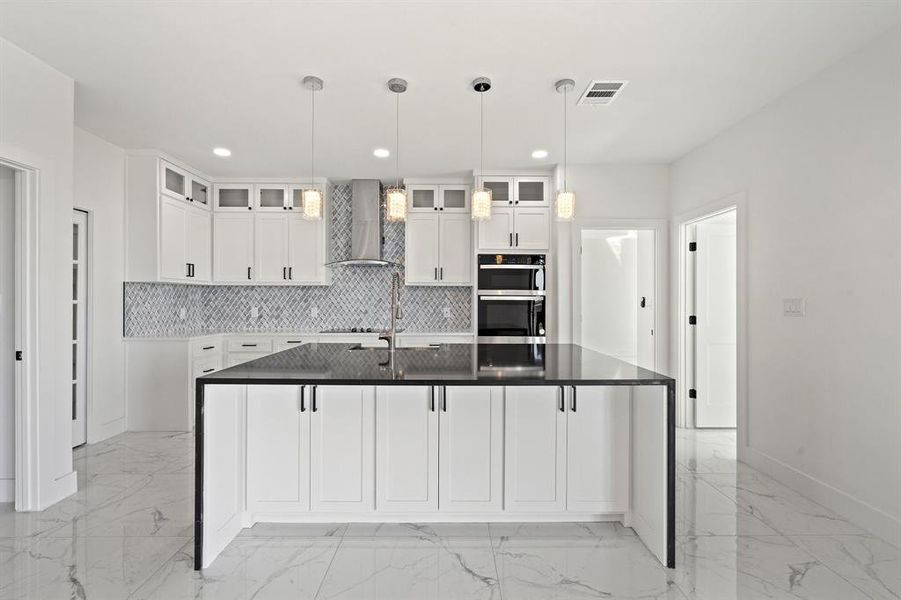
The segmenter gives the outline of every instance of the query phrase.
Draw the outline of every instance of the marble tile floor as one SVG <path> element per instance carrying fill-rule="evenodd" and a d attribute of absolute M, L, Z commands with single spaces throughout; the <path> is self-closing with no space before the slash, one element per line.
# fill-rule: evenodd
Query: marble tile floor
<path fill-rule="evenodd" d="M 10 505 L 0 505 L 0 600 L 15 599 L 242 599 L 516 599 L 732 599 L 889 600 L 901 598 L 901 549 L 861 530 L 806 498 L 736 461 L 734 432 L 679 430 L 677 444 L 677 569 L 664 569 L 629 529 L 613 523 L 391 524 L 259 525 L 241 532 L 211 567 L 199 574 L 192 570 L 193 437 L 182 433 L 129 433 L 75 451 L 80 492 L 42 513 L 14 513 Z"/>

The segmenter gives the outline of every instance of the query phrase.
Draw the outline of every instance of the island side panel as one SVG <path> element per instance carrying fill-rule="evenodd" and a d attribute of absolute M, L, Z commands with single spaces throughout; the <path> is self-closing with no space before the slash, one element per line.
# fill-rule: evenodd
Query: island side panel
<path fill-rule="evenodd" d="M 670 568 L 674 566 L 674 441 L 673 419 L 674 411 L 670 390 L 673 385 L 635 385 L 633 389 L 632 424 L 632 526 L 644 543 L 663 564 Z"/>
<path fill-rule="evenodd" d="M 244 512 L 245 480 L 245 437 L 246 385 L 210 385 L 204 386 L 198 419 L 198 444 L 202 444 L 202 454 L 197 465 L 201 474 L 198 479 L 202 487 L 194 492 L 201 494 L 199 515 L 196 519 L 200 524 L 199 539 L 194 542 L 200 551 L 195 557 L 195 568 L 207 568 L 241 530 Z"/>

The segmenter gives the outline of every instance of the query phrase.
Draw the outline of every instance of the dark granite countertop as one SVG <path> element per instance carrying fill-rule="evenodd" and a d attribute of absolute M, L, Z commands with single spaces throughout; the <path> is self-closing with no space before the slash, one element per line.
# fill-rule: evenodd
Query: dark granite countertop
<path fill-rule="evenodd" d="M 422 348 L 397 348 L 392 365 L 386 348 L 360 348 L 354 344 L 314 343 L 300 346 L 219 371 L 199 378 L 198 384 L 311 384 L 356 385 L 656 385 L 673 383 L 671 378 L 574 344 L 446 344 Z"/>

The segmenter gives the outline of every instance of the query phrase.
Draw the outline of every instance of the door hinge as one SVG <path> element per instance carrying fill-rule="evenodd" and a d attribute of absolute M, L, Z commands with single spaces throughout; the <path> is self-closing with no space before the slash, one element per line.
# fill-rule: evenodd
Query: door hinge
<path fill-rule="evenodd" d="M 15 351 L 15 360 L 18 361 L 22 361 L 23 359 L 23 351 L 19 350 Z"/>
<path fill-rule="evenodd" d="M 688 390 L 688 397 L 692 399 L 698 398 L 697 397 L 697 393 L 696 389 L 693 388 Z"/>
<path fill-rule="evenodd" d="M 689 326 L 690 325 L 696 325 L 697 323 L 697 319 L 696 315 L 690 315 L 688 319 Z"/>
<path fill-rule="evenodd" d="M 688 246 L 688 250 L 691 252 L 695 252 L 697 249 L 697 242 L 689 242 Z"/>

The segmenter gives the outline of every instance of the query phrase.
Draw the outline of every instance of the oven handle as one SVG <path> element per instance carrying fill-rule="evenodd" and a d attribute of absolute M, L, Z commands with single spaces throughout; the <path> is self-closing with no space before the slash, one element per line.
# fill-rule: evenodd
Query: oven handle
<path fill-rule="evenodd" d="M 537 296 L 533 295 L 529 296 L 504 296 L 496 295 L 494 296 L 479 296 L 479 301 L 504 301 L 508 300 L 517 301 L 543 301 L 545 296 Z"/>
<path fill-rule="evenodd" d="M 546 265 L 535 265 L 513 264 L 480 264 L 478 269 L 514 269 L 533 270 L 537 270 L 544 269 Z"/>

